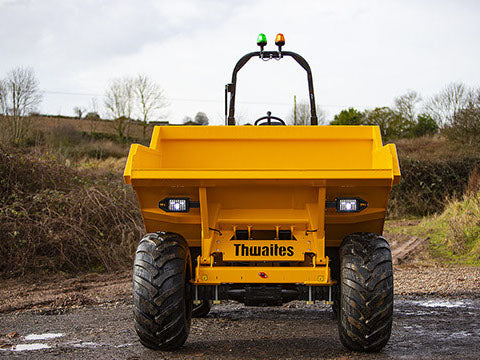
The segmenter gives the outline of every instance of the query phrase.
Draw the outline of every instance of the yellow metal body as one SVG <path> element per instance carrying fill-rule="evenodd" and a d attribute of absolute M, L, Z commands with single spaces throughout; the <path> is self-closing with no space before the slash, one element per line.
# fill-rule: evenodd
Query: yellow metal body
<path fill-rule="evenodd" d="M 132 185 L 136 192 L 147 232 L 166 231 L 179 233 L 186 239 L 190 247 L 201 247 L 201 252 L 193 281 L 198 284 L 247 283 L 297 283 L 311 285 L 332 285 L 325 247 L 338 247 L 345 235 L 356 232 L 382 233 L 389 192 L 394 184 L 401 180 L 395 144 L 382 145 L 379 128 L 374 126 L 158 126 L 154 130 L 150 147 L 132 144 L 124 175 L 125 182 Z M 359 213 L 337 213 L 335 209 L 325 209 L 325 203 L 336 197 L 361 197 L 368 202 L 368 207 Z M 184 197 L 200 202 L 200 208 L 193 208 L 187 213 L 168 213 L 159 208 L 157 203 L 162 199 L 175 196 Z M 236 230 L 247 230 L 249 240 L 235 239 Z M 278 240 L 280 230 L 290 230 L 292 235 L 289 240 Z"/>

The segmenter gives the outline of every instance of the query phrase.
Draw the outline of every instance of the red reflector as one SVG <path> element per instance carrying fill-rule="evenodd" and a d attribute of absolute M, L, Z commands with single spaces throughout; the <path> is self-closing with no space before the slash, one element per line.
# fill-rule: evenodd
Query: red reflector
<path fill-rule="evenodd" d="M 258 274 L 260 277 L 266 279 L 264 278 L 268 278 L 268 275 L 267 274 L 263 272 L 259 272 L 259 274 Z"/>

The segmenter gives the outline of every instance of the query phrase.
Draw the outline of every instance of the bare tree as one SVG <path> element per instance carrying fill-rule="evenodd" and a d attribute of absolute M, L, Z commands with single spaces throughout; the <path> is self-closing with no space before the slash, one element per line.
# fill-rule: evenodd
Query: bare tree
<path fill-rule="evenodd" d="M 472 150 L 479 151 L 480 149 L 480 103 L 471 104 L 467 107 L 457 112 L 450 123 L 443 130 L 443 134 L 450 140 L 458 145 Z"/>
<path fill-rule="evenodd" d="M 246 119 L 250 119 L 249 118 L 245 112 L 240 109 L 238 111 L 236 110 L 235 118 L 236 124 L 240 125 L 253 125 Z M 224 120 L 223 116 L 222 119 L 223 120 Z"/>
<path fill-rule="evenodd" d="M 405 119 L 411 123 L 415 123 L 417 114 L 417 106 L 422 100 L 420 94 L 415 91 L 411 90 L 407 92 L 407 93 L 397 97 L 394 100 L 395 110 Z"/>
<path fill-rule="evenodd" d="M 41 95 L 35 74 L 32 68 L 17 67 L 8 72 L 0 87 L 0 108 L 6 122 L 5 127 L 8 131 L 8 136 L 11 141 L 16 142 L 20 141 L 25 134 L 27 129 L 26 115 L 35 110 L 41 101 Z"/>
<path fill-rule="evenodd" d="M 135 96 L 135 107 L 142 121 L 143 129 L 143 139 L 146 140 L 146 131 L 148 123 L 152 118 L 159 119 L 165 117 L 165 115 L 160 113 L 160 111 L 168 106 L 164 92 L 160 87 L 160 86 L 153 81 L 146 75 L 139 74 L 133 82 L 133 89 Z"/>
<path fill-rule="evenodd" d="M 7 91 L 6 84 L 5 80 L 1 79 L 0 80 L 0 114 L 2 115 L 6 115 L 7 109 Z"/>
<path fill-rule="evenodd" d="M 301 102 L 297 104 L 295 100 L 294 107 L 289 117 L 288 122 L 293 125 L 311 125 L 311 115 L 310 104 L 306 102 Z M 326 113 L 320 106 L 316 106 L 316 112 L 319 126 L 326 123 Z"/>
<path fill-rule="evenodd" d="M 426 112 L 432 116 L 432 117 L 439 125 L 444 126 L 448 125 L 453 119 L 456 114 L 463 109 L 467 108 L 471 103 L 475 101 L 475 95 L 474 91 L 465 86 L 463 83 L 451 83 L 444 88 L 441 92 L 433 96 L 427 103 L 425 107 Z"/>
<path fill-rule="evenodd" d="M 6 115 L 7 109 L 7 91 L 4 80 L 0 80 L 0 115 Z"/>
<path fill-rule="evenodd" d="M 112 80 L 105 93 L 104 100 L 107 111 L 112 118 L 114 122 L 115 129 L 120 139 L 123 139 L 128 131 L 128 127 L 131 120 L 131 116 L 133 108 L 134 92 L 134 82 L 131 78 L 125 77 L 123 78 L 119 78 Z"/>
<path fill-rule="evenodd" d="M 73 109 L 74 113 L 78 119 L 81 119 L 83 114 L 87 111 L 83 108 L 79 107 L 74 107 Z"/>
<path fill-rule="evenodd" d="M 8 124 L 7 123 L 7 90 L 5 85 L 5 81 L 0 79 L 0 125 L 2 129 L 6 129 Z M 0 131 L 0 141 L 5 141 L 9 138 L 6 132 L 2 131 L 1 133 Z"/>
<path fill-rule="evenodd" d="M 97 100 L 96 98 L 92 97 L 90 103 L 90 111 L 85 115 L 85 119 L 89 120 L 90 122 L 90 135 L 92 136 L 93 134 L 96 130 L 96 122 L 100 119 Z"/>

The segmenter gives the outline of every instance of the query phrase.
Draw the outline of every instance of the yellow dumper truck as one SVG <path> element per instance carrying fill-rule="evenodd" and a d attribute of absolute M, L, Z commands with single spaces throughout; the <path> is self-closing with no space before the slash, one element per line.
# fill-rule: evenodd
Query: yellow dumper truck
<path fill-rule="evenodd" d="M 382 145 L 379 128 L 375 126 L 318 126 L 311 70 L 307 62 L 297 53 L 282 50 L 285 41 L 280 33 L 276 38 L 277 51 L 263 51 L 267 40 L 262 33 L 257 41 L 261 49 L 243 56 L 234 68 L 232 80 L 225 88 L 225 126 L 155 126 L 149 147 L 132 144 L 124 175 L 125 182 L 132 185 L 136 192 L 147 234 L 139 243 L 134 262 L 133 287 L 135 328 L 142 343 L 149 348 L 171 350 L 183 345 L 188 336 L 192 316 L 206 316 L 213 302 L 226 299 L 239 301 L 249 306 L 277 306 L 293 300 L 325 301 L 331 304 L 337 317 L 340 339 L 348 349 L 360 351 L 377 351 L 384 347 L 390 337 L 393 308 L 393 285 L 391 251 L 382 234 L 389 193 L 393 185 L 401 179 L 395 144 Z M 235 126 L 235 100 L 237 73 L 251 58 L 280 59 L 291 56 L 307 73 L 312 126 L 287 126 L 283 120 L 268 113 L 254 122 L 256 126 Z"/>

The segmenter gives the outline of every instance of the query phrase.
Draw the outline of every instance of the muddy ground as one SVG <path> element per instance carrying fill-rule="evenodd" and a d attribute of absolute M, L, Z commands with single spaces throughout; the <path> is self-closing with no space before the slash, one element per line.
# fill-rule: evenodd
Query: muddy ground
<path fill-rule="evenodd" d="M 234 302 L 226 302 L 215 306 L 207 319 L 193 319 L 190 336 L 184 348 L 176 352 L 157 352 L 146 349 L 139 342 L 132 326 L 131 285 L 129 272 L 107 275 L 90 275 L 68 279 L 57 278 L 36 282 L 2 281 L 0 289 L 0 357 L 11 359 L 159 359 L 218 358 L 238 359 L 251 358 L 269 359 L 286 358 L 353 359 L 458 359 L 480 359 L 480 268 L 410 265 L 395 266 L 395 310 L 392 339 L 380 354 L 355 354 L 344 349 L 338 338 L 336 323 L 330 308 L 321 302 L 308 306 L 303 302 L 292 302 L 281 307 L 267 308 L 245 307 Z"/>
<path fill-rule="evenodd" d="M 214 307 L 206 319 L 193 319 L 190 336 L 184 347 L 176 352 L 157 352 L 146 349 L 140 344 L 133 328 L 133 324 L 130 270 L 108 275 L 93 274 L 71 277 L 56 275 L 48 278 L 0 280 L 0 357 L 11 359 L 184 359 L 196 358 L 217 359 L 243 359 L 247 358 L 266 359 L 308 359 L 480 359 L 480 268 L 476 267 L 441 265 L 429 259 L 425 252 L 426 242 L 421 239 L 403 239 L 399 236 L 391 240 L 394 259 L 395 309 L 392 337 L 384 350 L 377 354 L 358 354 L 345 350 L 339 341 L 336 323 L 331 309 L 322 302 L 307 306 L 304 302 L 292 302 L 281 307 L 263 308 L 246 307 L 234 302 L 224 302 Z"/>
<path fill-rule="evenodd" d="M 249 308 L 232 302 L 217 305 L 206 319 L 193 319 L 190 337 L 184 347 L 176 352 L 159 352 L 146 349 L 140 344 L 132 327 L 132 306 L 124 303 L 68 308 L 59 312 L 25 311 L 0 315 L 1 328 L 16 331 L 19 335 L 9 340 L 9 345 L 0 350 L 0 355 L 10 359 L 181 359 L 199 358 L 216 359 L 222 358 L 233 359 L 255 358 L 260 359 L 298 358 L 342 359 L 480 359 L 480 300 L 440 299 L 435 298 L 411 300 L 398 298 L 395 303 L 394 325 L 391 340 L 383 351 L 377 354 L 357 354 L 344 350 L 338 338 L 336 325 L 330 308 L 320 304 L 307 307 L 300 302 L 277 308 Z"/>

